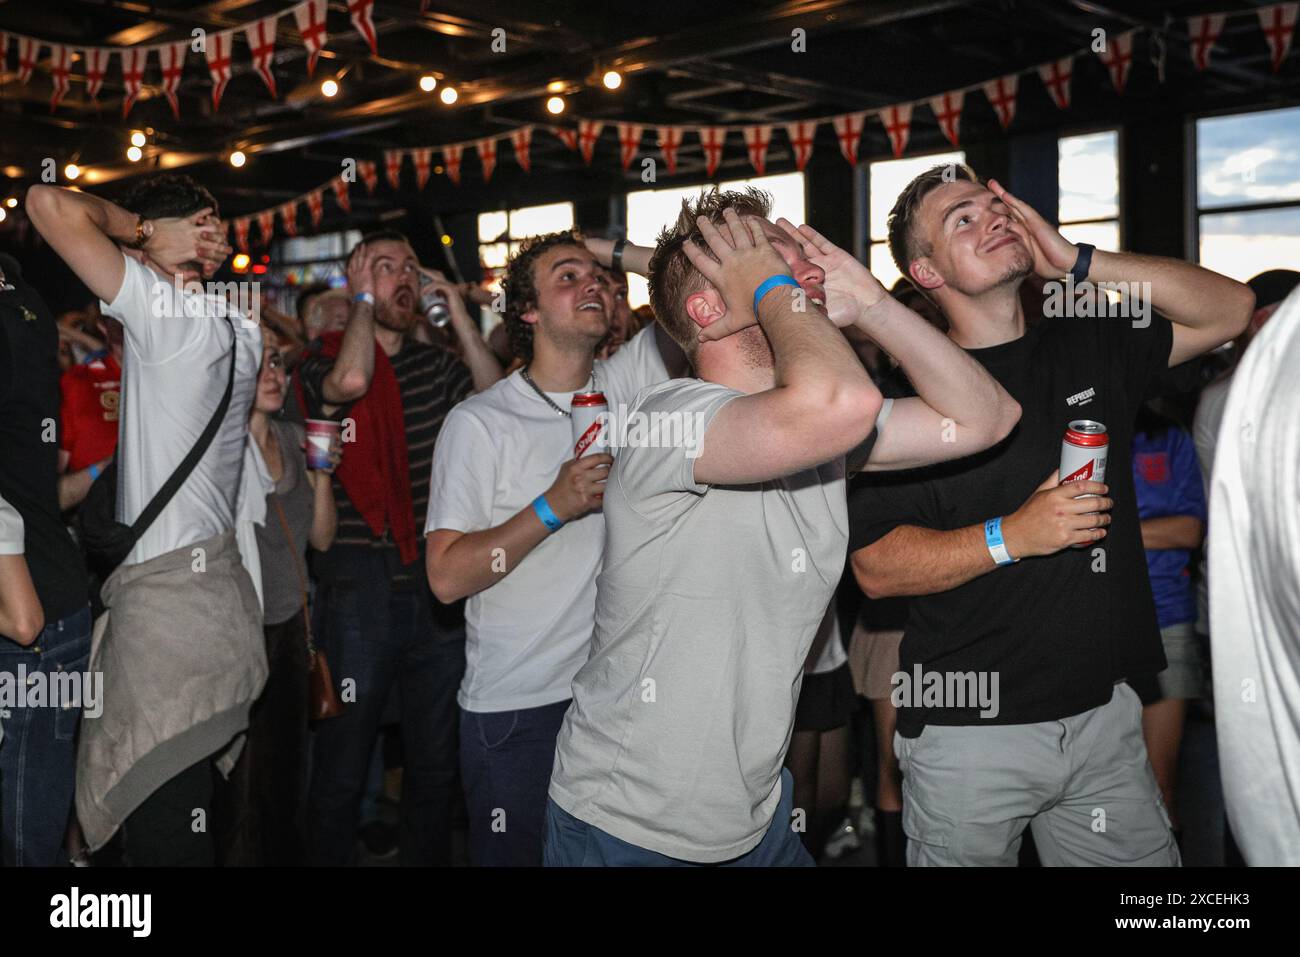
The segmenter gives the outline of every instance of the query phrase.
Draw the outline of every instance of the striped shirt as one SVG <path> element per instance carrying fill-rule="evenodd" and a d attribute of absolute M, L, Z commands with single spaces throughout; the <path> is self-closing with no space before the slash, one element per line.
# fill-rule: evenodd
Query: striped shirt
<path fill-rule="evenodd" d="M 470 371 L 453 354 L 443 348 L 407 340 L 400 351 L 389 358 L 398 383 L 404 417 L 411 492 L 417 537 L 425 526 L 433 449 L 444 419 L 452 407 L 471 393 L 473 386 Z M 336 474 L 333 483 L 338 512 L 337 532 L 334 544 L 382 547 L 394 547 L 390 537 L 374 535 L 365 519 L 351 501 Z M 323 381 L 335 363 L 333 359 L 309 355 L 303 359 L 299 369 L 310 418 L 323 418 Z M 349 415 L 350 405 L 338 410 L 331 418 L 342 419 Z"/>

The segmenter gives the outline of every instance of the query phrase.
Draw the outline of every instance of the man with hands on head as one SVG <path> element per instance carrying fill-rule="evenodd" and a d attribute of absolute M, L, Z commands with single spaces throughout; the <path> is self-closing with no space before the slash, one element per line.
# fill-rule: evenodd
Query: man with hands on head
<path fill-rule="evenodd" d="M 981 369 L 916 316 L 894 303 L 867 271 L 813 230 L 768 222 L 770 201 L 761 191 L 714 192 L 684 205 L 678 221 L 663 232 L 648 269 L 656 318 L 686 352 L 700 378 L 675 380 L 641 391 L 632 413 L 656 420 L 689 419 L 703 444 L 649 442 L 622 448 L 607 482 L 604 502 L 607 536 L 605 567 L 598 581 L 595 635 L 590 657 L 573 682 L 574 699 L 559 737 L 547 811 L 547 865 L 810 864 L 811 860 L 791 826 L 792 782 L 782 768 L 806 657 L 843 567 L 847 540 L 845 479 L 848 468 L 904 467 L 977 451 L 1002 439 L 1016 422 L 1017 406 Z M 861 322 L 915 374 L 925 398 L 900 400 L 889 410 L 841 330 Z M 948 425 L 958 441 L 941 441 Z"/>
<path fill-rule="evenodd" d="M 870 597 L 912 595 L 894 702 L 900 706 L 895 745 L 904 774 L 904 818 L 909 864 L 1015 864 L 1024 827 L 1030 826 L 1044 864 L 1178 864 L 1179 857 L 1143 744 L 1140 699 L 1125 681 L 1153 675 L 1165 666 L 1139 531 L 1131 458 L 1133 423 L 1140 403 L 1169 367 L 1212 349 L 1239 332 L 1251 314 L 1252 296 L 1245 286 L 1193 265 L 1157 257 L 1105 252 L 1068 242 L 1030 206 L 963 167 L 933 167 L 902 192 L 890 216 L 890 247 L 899 269 L 944 312 L 952 338 L 1020 403 L 1024 415 L 1011 439 L 980 455 L 864 491 L 850 503 L 852 562 L 859 583 Z M 1027 326 L 1018 290 L 1034 274 L 1049 281 L 1149 283 L 1151 304 L 1160 314 L 1142 323 L 1118 318 L 1050 318 Z M 1078 418 L 1102 422 L 1110 438 L 1105 482 L 1058 483 L 1057 470 L 1064 430 Z M 955 675 L 969 694 L 923 695 L 924 687 L 956 688 Z M 994 693 L 976 696 L 971 678 Z"/>

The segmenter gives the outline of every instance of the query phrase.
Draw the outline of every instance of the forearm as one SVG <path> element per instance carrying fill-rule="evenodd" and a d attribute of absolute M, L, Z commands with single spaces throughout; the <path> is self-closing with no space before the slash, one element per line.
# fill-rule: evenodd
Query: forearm
<path fill-rule="evenodd" d="M 946 591 L 960 586 L 997 568 L 985 541 L 983 525 L 975 525 L 949 531 L 938 531 L 921 527 L 904 525 L 896 528 L 871 546 L 859 550 L 852 555 L 852 566 L 860 588 L 871 598 L 925 595 Z"/>
<path fill-rule="evenodd" d="M 78 505 L 85 500 L 93 481 L 89 468 L 63 474 L 58 479 L 58 501 L 60 510 L 65 511 Z"/>
<path fill-rule="evenodd" d="M 374 373 L 374 355 L 376 346 L 374 336 L 374 307 L 365 301 L 353 301 L 348 322 L 334 365 L 323 381 L 323 396 L 328 403 L 340 405 L 357 400 L 367 392 Z"/>
<path fill-rule="evenodd" d="M 621 259 L 624 272 L 633 273 L 644 276 L 648 276 L 650 259 L 654 251 L 652 247 L 643 247 L 629 243 L 625 244 Z"/>
<path fill-rule="evenodd" d="M 25 646 L 33 643 L 44 626 L 44 613 L 34 588 L 24 555 L 0 555 L 0 634 Z"/>
<path fill-rule="evenodd" d="M 451 310 L 451 324 L 462 350 L 462 360 L 470 370 L 475 390 L 481 392 L 502 378 L 503 372 L 500 362 L 488 346 L 475 321 L 466 310 Z"/>
<path fill-rule="evenodd" d="M 485 590 L 504 578 L 539 544 L 552 533 L 529 505 L 500 526 L 461 535 L 439 555 L 428 552 L 428 573 L 430 586 L 441 602 L 449 603 Z"/>
<path fill-rule="evenodd" d="M 312 524 L 309 537 L 311 546 L 318 551 L 325 551 L 332 545 L 337 529 L 337 509 L 332 486 L 331 476 L 321 473 L 310 473 L 314 487 Z"/>
<path fill-rule="evenodd" d="M 112 240 L 122 243 L 135 242 L 138 217 L 112 202 L 88 193 L 42 184 L 30 186 L 25 204 L 25 210 L 35 226 L 49 240 L 52 231 L 75 232 L 76 223 L 88 223 Z"/>
<path fill-rule="evenodd" d="M 1184 549 L 1191 550 L 1199 547 L 1203 539 L 1204 525 L 1199 518 L 1189 515 L 1170 515 L 1143 520 L 1140 524 L 1143 547 L 1151 550 L 1170 549 Z"/>
<path fill-rule="evenodd" d="M 1243 284 L 1205 268 L 1176 259 L 1132 253 L 1119 253 L 1097 250 L 1093 254 L 1088 280 L 1094 283 L 1150 284 L 1136 287 L 1150 290 L 1149 306 L 1176 325 L 1203 330 L 1218 329 L 1221 341 L 1226 342 L 1244 329 L 1253 310 L 1254 294 Z"/>
<path fill-rule="evenodd" d="M 833 403 L 847 393 L 856 394 L 869 390 L 879 396 L 852 348 L 841 332 L 823 315 L 803 309 L 796 312 L 796 306 L 805 303 L 801 291 L 788 286 L 779 286 L 766 294 L 759 305 L 758 322 L 770 341 L 775 360 L 776 389 L 786 390 L 790 397 L 816 405 Z"/>

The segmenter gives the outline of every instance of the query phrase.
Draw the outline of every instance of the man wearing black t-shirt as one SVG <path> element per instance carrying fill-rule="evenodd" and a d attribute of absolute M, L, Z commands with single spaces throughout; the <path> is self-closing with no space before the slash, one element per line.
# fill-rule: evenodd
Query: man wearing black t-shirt
<path fill-rule="evenodd" d="M 15 260 L 0 254 L 0 450 L 0 494 L 22 517 L 25 534 L 24 552 L 46 625 L 33 642 L 18 643 L 19 636 L 0 635 L 0 672 L 7 681 L 48 679 L 57 672 L 85 672 L 89 658 L 91 619 L 84 566 L 76 546 L 61 521 L 57 495 L 59 445 L 56 432 L 60 402 L 57 325 L 44 302 L 22 278 Z M 44 706 L 10 707 L 4 716 L 5 740 L 0 752 L 0 801 L 3 817 L 3 866 L 58 864 L 74 792 L 75 739 L 82 709 Z"/>
<path fill-rule="evenodd" d="M 1013 865 L 1027 824 L 1044 864 L 1178 864 L 1179 858 L 1142 740 L 1140 700 L 1125 681 L 1152 675 L 1166 667 L 1140 537 L 1131 463 L 1132 422 L 1144 395 L 1169 367 L 1211 350 L 1239 333 L 1251 315 L 1254 297 L 1245 286 L 1195 266 L 1163 258 L 1097 251 L 1071 242 L 994 180 L 985 187 L 967 167 L 936 167 L 909 183 L 890 214 L 890 246 L 898 267 L 945 313 L 952 338 L 991 373 L 1023 407 L 1020 424 L 1007 440 L 985 452 L 875 487 L 851 503 L 851 561 L 860 584 L 871 597 L 914 595 L 894 685 L 909 864 Z M 1033 273 L 1045 279 L 1121 283 L 1150 301 L 1127 300 L 1126 318 L 1051 318 L 1026 326 L 1019 288 Z M 1057 487 L 1061 440 L 1070 420 L 1100 420 L 1110 436 L 1106 483 L 1079 482 Z"/>

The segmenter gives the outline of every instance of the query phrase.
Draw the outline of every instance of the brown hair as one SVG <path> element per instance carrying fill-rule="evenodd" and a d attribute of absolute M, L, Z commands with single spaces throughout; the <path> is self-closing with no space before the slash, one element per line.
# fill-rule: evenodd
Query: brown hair
<path fill-rule="evenodd" d="M 683 200 L 677 221 L 660 232 L 649 266 L 649 293 L 654 316 L 693 361 L 696 353 L 698 329 L 686 312 L 685 301 L 689 295 L 706 288 L 706 281 L 686 256 L 683 247 L 687 241 L 695 242 L 707 249 L 697 225 L 697 218 L 704 217 L 717 226 L 723 224 L 723 210 L 732 209 L 739 215 L 752 215 L 767 219 L 771 211 L 771 197 L 764 191 L 751 187 L 738 190 L 721 191 L 715 186 L 691 200 Z"/>
<path fill-rule="evenodd" d="M 505 305 L 504 322 L 513 354 L 529 363 L 533 358 L 534 326 L 522 320 L 522 316 L 536 306 L 537 296 L 534 269 L 535 262 L 547 251 L 558 246 L 571 246 L 585 248 L 581 235 L 575 229 L 530 237 L 525 240 L 509 262 L 502 283 Z"/>
<path fill-rule="evenodd" d="M 982 181 L 970 167 L 964 164 L 938 164 L 915 177 L 899 195 L 888 217 L 888 243 L 892 257 L 901 274 L 911 282 L 910 265 L 914 260 L 930 255 L 933 250 L 916 234 L 915 219 L 923 199 L 935 189 L 947 183 L 965 181 L 982 185 Z"/>

